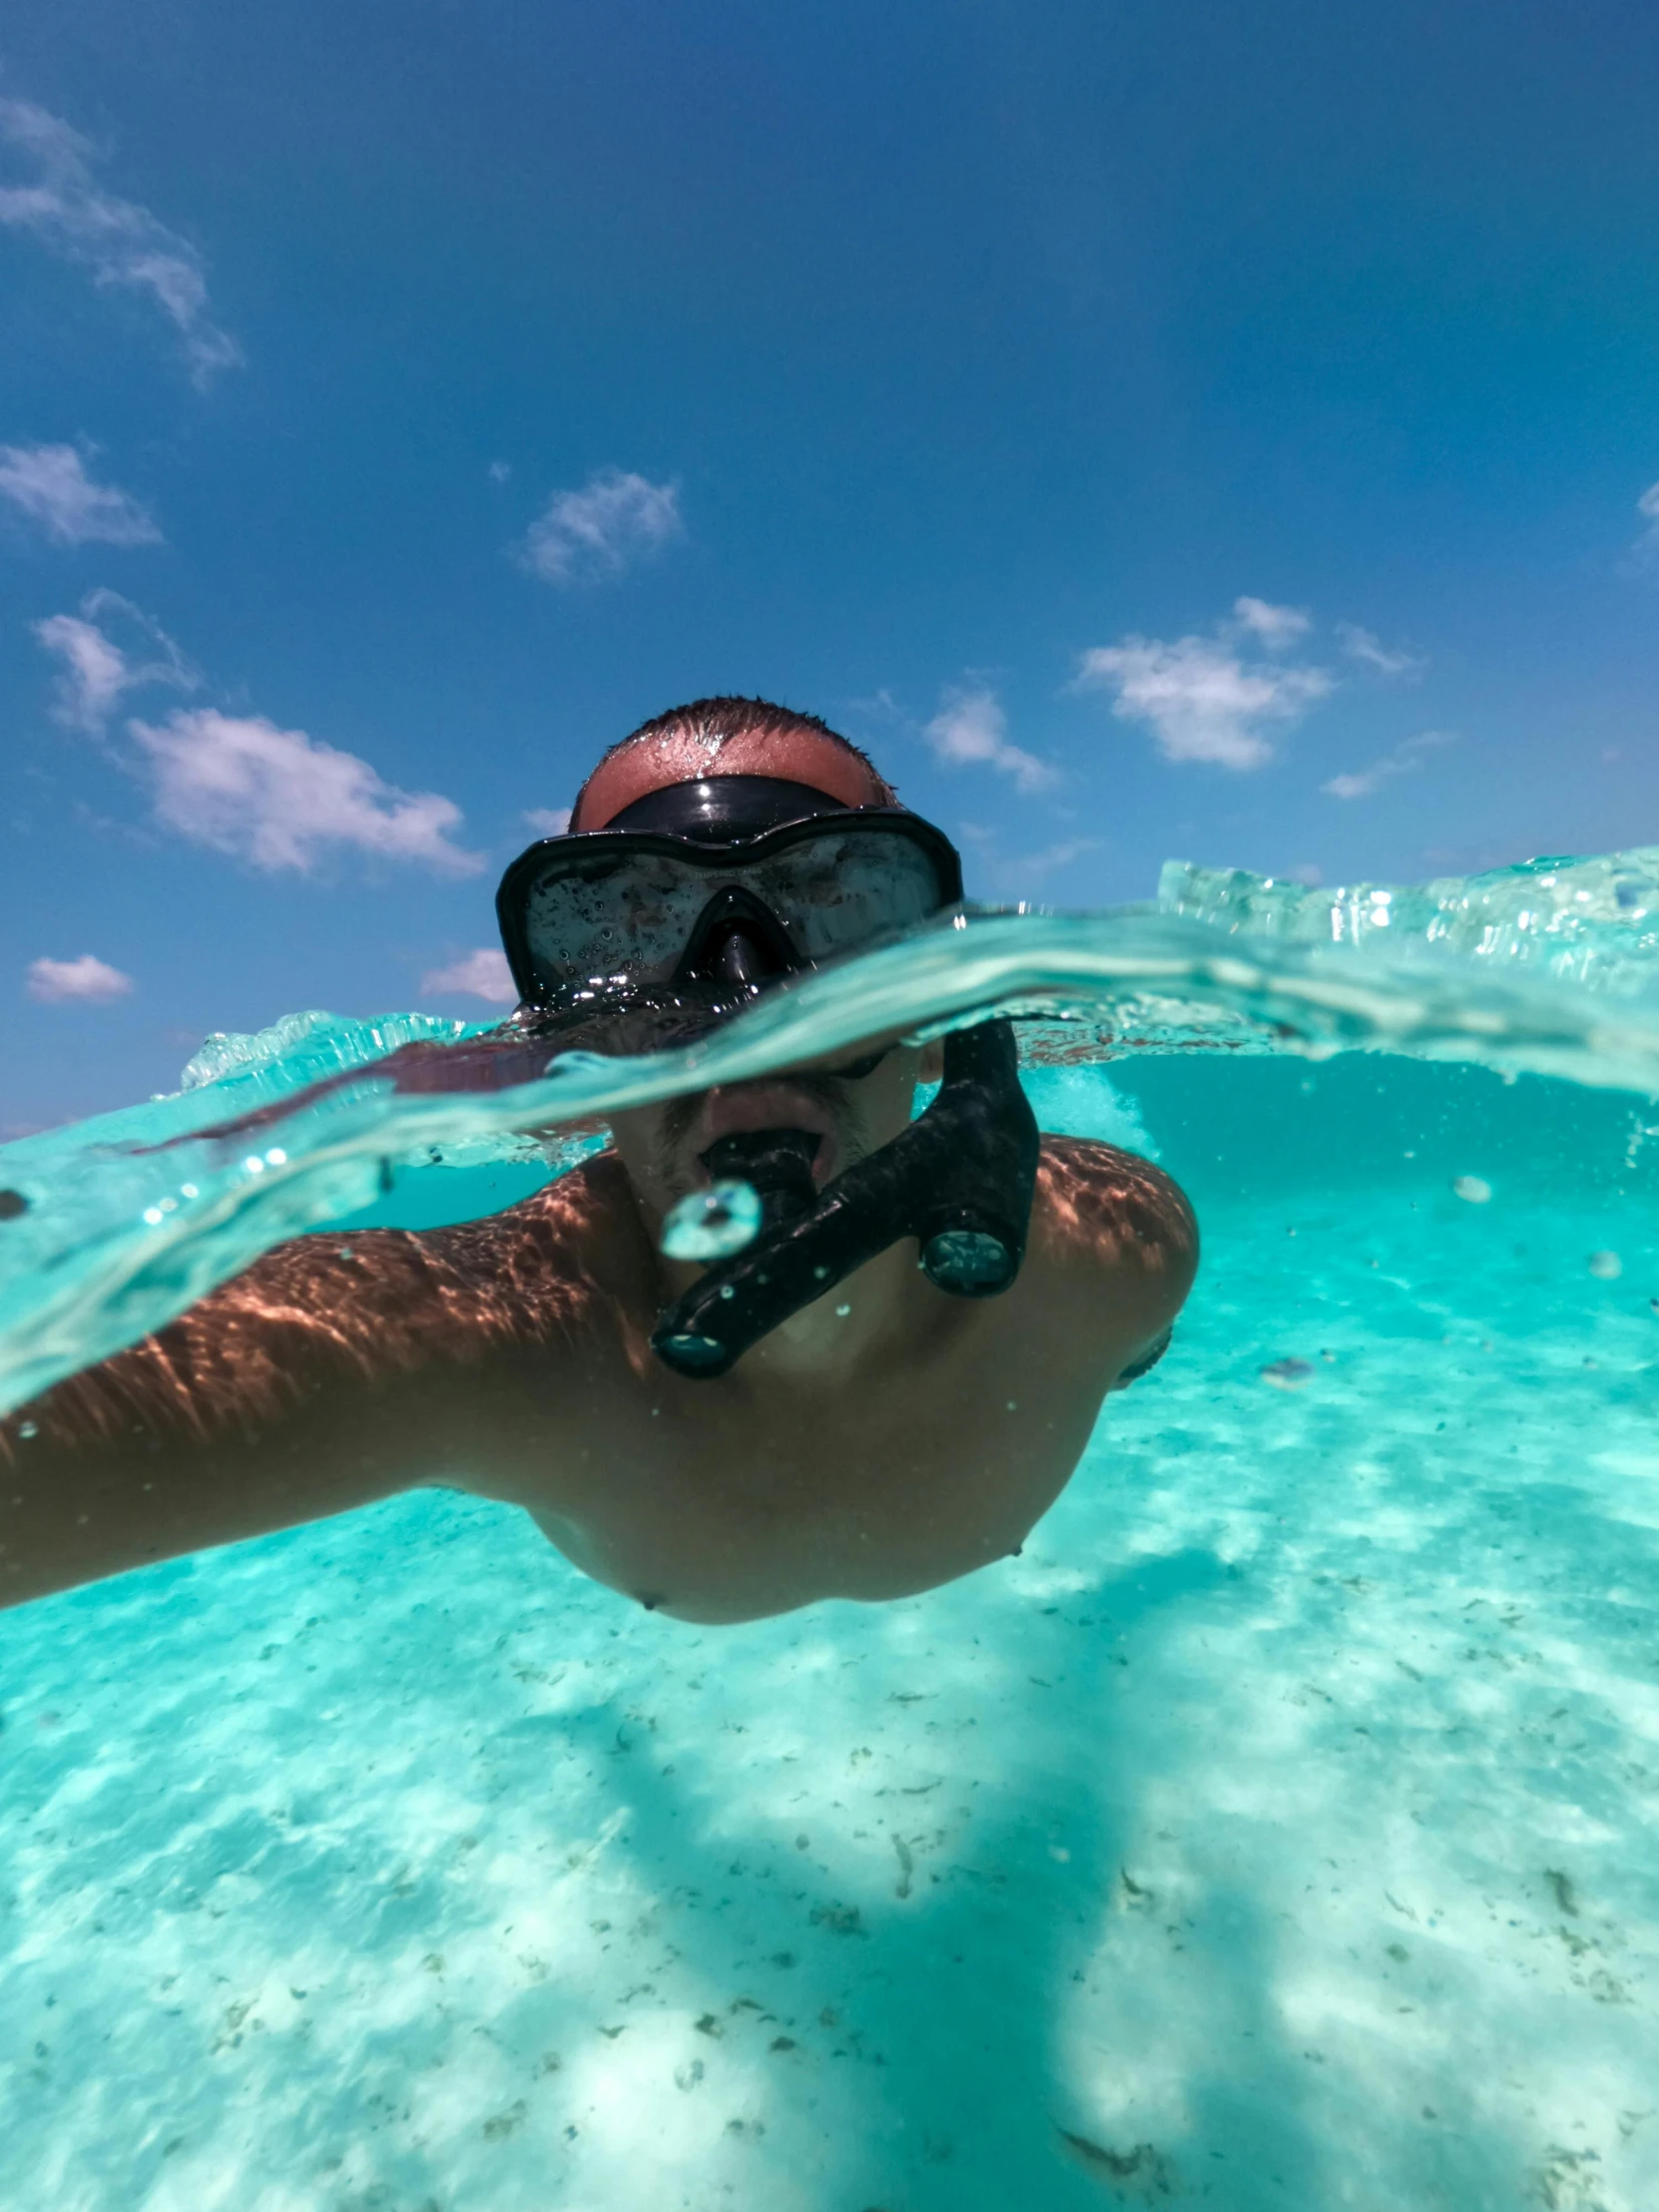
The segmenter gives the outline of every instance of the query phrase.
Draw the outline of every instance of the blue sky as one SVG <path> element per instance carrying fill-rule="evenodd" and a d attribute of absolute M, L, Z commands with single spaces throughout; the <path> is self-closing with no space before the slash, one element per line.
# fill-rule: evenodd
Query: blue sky
<path fill-rule="evenodd" d="M 759 691 L 818 711 L 873 749 L 906 798 L 963 841 L 971 890 L 1078 906 L 1148 895 L 1163 857 L 1394 880 L 1653 839 L 1659 644 L 1659 17 L 1639 5 L 1252 0 L 865 4 L 295 4 L 12 0 L 0 40 L 0 1126 L 14 1131 L 164 1089 L 207 1030 L 255 1028 L 295 1007 L 488 1013 L 495 875 L 611 739 L 666 705 L 713 690 Z"/>

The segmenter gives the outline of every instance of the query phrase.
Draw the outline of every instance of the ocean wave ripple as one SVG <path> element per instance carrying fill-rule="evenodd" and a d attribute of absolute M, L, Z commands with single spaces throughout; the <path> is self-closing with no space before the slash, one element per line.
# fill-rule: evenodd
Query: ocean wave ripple
<path fill-rule="evenodd" d="M 1659 1096 L 1659 846 L 1588 859 L 1553 859 L 1419 886 L 1319 889 L 1173 861 L 1164 869 L 1158 905 L 1085 914 L 979 911 L 936 925 L 771 993 L 748 1012 L 687 1048 L 622 1057 L 532 1047 L 497 1028 L 400 1013 L 359 1022 L 318 1012 L 292 1016 L 254 1036 L 210 1038 L 172 1095 L 0 1147 L 0 1411 L 159 1327 L 276 1243 L 361 1209 L 395 1166 L 575 1158 L 610 1112 L 680 1093 L 753 1077 L 883 1034 L 936 1035 L 994 1009 L 1016 1015 L 1029 1063 L 1099 1063 L 1133 1051 L 1279 1052 L 1316 1057 L 1356 1049 L 1457 1059 Z"/>

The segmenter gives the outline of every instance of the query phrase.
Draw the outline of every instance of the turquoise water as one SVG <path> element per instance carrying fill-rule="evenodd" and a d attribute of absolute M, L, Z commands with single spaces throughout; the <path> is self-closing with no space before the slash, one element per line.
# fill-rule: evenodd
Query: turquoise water
<path fill-rule="evenodd" d="M 412 1038 L 467 1052 L 449 1023 L 312 1018 L 211 1048 L 180 1095 L 0 1150 L 0 1182 L 30 1202 L 1 1228 L 0 1373 L 9 1404 L 159 1323 L 281 1236 L 338 1219 L 434 1224 L 511 1203 L 593 1144 L 606 1105 L 763 1068 L 896 1021 L 924 1030 L 995 1002 L 1018 1007 L 1043 1125 L 1140 1145 L 1188 1188 L 1205 1232 L 1205 1266 L 1169 1359 L 1106 1408 L 1077 1476 L 1018 1557 L 921 1598 L 711 1630 L 647 1615 L 578 1575 L 513 1511 L 429 1493 L 0 1614 L 0 2142 L 40 2208 L 624 2212 L 731 2205 L 794 2212 L 1134 2205 L 1644 2212 L 1659 2200 L 1659 893 L 1652 851 L 1378 895 L 1168 869 L 1160 908 L 1098 917 L 998 916 L 883 952 L 760 1012 L 693 1058 L 577 1066 L 494 1092 L 396 1089 L 375 1063 Z"/>

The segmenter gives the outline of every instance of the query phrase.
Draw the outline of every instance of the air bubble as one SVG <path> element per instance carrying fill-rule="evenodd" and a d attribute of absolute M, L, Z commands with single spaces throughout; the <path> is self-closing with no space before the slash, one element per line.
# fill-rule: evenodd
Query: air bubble
<path fill-rule="evenodd" d="M 670 1258 L 689 1261 L 715 1261 L 729 1258 L 751 1245 L 760 1229 L 763 1217 L 762 1200 L 752 1185 L 739 1180 L 723 1180 L 688 1195 L 670 1211 L 663 1225 L 659 1248 Z"/>
<path fill-rule="evenodd" d="M 1491 1185 L 1482 1178 L 1470 1175 L 1456 1177 L 1451 1186 L 1454 1195 L 1469 1204 L 1484 1204 L 1490 1201 L 1493 1194 Z"/>
<path fill-rule="evenodd" d="M 1591 1254 L 1587 1261 L 1588 1272 L 1599 1280 L 1615 1281 L 1623 1275 L 1623 1263 L 1619 1254 L 1611 1250 L 1600 1250 Z"/>

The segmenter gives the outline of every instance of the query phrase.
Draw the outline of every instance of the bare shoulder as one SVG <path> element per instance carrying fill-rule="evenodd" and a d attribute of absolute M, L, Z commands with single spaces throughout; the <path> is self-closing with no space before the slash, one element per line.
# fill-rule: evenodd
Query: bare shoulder
<path fill-rule="evenodd" d="M 1033 1248 L 1040 1262 L 1075 1279 L 1095 1277 L 1118 1298 L 1128 1295 L 1144 1308 L 1149 1327 L 1165 1328 L 1181 1308 L 1196 1274 L 1199 1252 L 1198 1226 L 1190 1205 L 1174 1180 L 1145 1158 L 1096 1141 L 1045 1135 L 1042 1139 L 1032 1225 Z"/>

